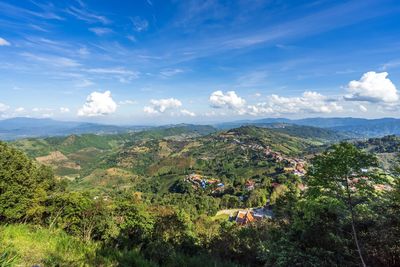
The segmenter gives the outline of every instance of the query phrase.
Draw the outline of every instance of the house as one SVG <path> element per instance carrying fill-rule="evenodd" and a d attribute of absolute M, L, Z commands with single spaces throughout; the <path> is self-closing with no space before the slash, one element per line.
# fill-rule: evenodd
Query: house
<path fill-rule="evenodd" d="M 253 222 L 256 220 L 253 216 L 250 211 L 239 211 L 237 215 L 235 220 L 237 224 L 244 225 Z"/>

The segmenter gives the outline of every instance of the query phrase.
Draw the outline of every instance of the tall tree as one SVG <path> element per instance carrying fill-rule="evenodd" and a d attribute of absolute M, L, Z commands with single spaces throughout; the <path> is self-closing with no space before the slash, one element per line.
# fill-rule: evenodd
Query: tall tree
<path fill-rule="evenodd" d="M 353 237 L 362 266 L 366 266 L 362 250 L 362 245 L 357 235 L 356 222 L 355 206 L 365 200 L 374 191 L 374 185 L 384 182 L 382 177 L 373 173 L 373 167 L 377 167 L 377 158 L 358 149 L 354 145 L 347 143 L 341 143 L 332 147 L 322 154 L 317 156 L 313 159 L 308 178 L 309 194 L 316 197 L 322 195 L 326 195 L 336 198 L 344 203 L 349 211 L 352 233 Z"/>

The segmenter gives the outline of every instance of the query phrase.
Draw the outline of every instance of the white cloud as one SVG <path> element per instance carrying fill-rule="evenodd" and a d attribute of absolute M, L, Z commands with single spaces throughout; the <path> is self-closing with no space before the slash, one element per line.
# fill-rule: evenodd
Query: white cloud
<path fill-rule="evenodd" d="M 302 95 L 301 97 L 284 97 L 276 95 L 272 95 L 269 97 L 267 102 L 257 104 L 252 106 L 248 106 L 246 113 L 253 115 L 270 114 L 288 114 L 311 113 L 331 113 L 336 111 L 342 111 L 343 107 L 337 104 L 337 102 L 330 99 L 316 92 L 306 91 Z"/>
<path fill-rule="evenodd" d="M 71 6 L 67 9 L 64 11 L 69 14 L 77 18 L 78 19 L 85 21 L 89 23 L 95 23 L 110 24 L 111 22 L 107 17 L 100 15 L 94 13 L 88 10 L 87 9 L 86 7 L 82 2 L 78 1 L 79 5 L 79 7 Z"/>
<path fill-rule="evenodd" d="M 91 117 L 107 115 L 115 112 L 117 108 L 117 105 L 112 98 L 111 93 L 110 91 L 107 91 L 103 93 L 99 92 L 93 92 L 87 97 L 86 102 L 81 109 L 78 110 L 78 116 L 82 116 Z"/>
<path fill-rule="evenodd" d="M 36 55 L 31 53 L 25 52 L 20 55 L 28 59 L 36 61 L 41 62 L 58 67 L 77 67 L 81 65 L 80 63 L 72 59 L 64 57 L 53 56 L 41 55 Z"/>
<path fill-rule="evenodd" d="M 381 69 L 383 70 L 387 70 L 392 68 L 396 68 L 396 67 L 400 66 L 400 60 L 393 60 L 391 61 L 390 61 L 382 65 Z"/>
<path fill-rule="evenodd" d="M 195 113 L 185 109 L 181 109 L 180 112 L 181 114 L 186 116 L 195 117 L 196 115 Z"/>
<path fill-rule="evenodd" d="M 131 71 L 121 67 L 116 67 L 118 68 L 98 68 L 86 69 L 86 71 L 90 73 L 105 74 L 112 74 L 129 75 L 136 75 L 139 73 L 132 71 Z"/>
<path fill-rule="evenodd" d="M 150 106 L 145 106 L 143 110 L 144 110 L 145 113 L 152 115 L 159 114 L 159 112 L 154 108 Z"/>
<path fill-rule="evenodd" d="M 387 72 L 377 73 L 373 71 L 369 71 L 371 72 L 364 73 L 360 80 L 356 81 L 356 80 L 349 82 L 348 86 L 348 90 L 351 94 L 344 97 L 346 100 L 355 101 L 379 102 L 388 103 L 393 103 L 399 100 L 399 96 L 397 90 L 395 86 L 390 79 L 387 78 L 388 74 Z"/>
<path fill-rule="evenodd" d="M 34 112 L 46 112 L 53 111 L 53 109 L 51 108 L 40 108 L 36 107 L 31 110 Z"/>
<path fill-rule="evenodd" d="M 54 114 L 52 113 L 45 113 L 41 115 L 43 118 L 49 118 L 54 116 Z"/>
<path fill-rule="evenodd" d="M 122 100 L 124 101 L 119 101 L 118 104 L 121 105 L 132 105 L 137 103 L 136 101 L 132 100 Z"/>
<path fill-rule="evenodd" d="M 178 108 L 182 106 L 182 102 L 177 99 L 171 98 L 167 98 L 169 99 L 163 99 L 153 100 L 155 99 L 150 100 L 150 104 L 152 105 L 144 107 L 144 112 L 148 113 L 149 114 L 155 114 L 164 113 L 165 111 Z"/>
<path fill-rule="evenodd" d="M 160 75 L 165 77 L 169 77 L 185 72 L 181 69 L 165 69 L 161 71 L 160 70 Z"/>
<path fill-rule="evenodd" d="M 103 36 L 109 34 L 113 32 L 110 28 L 98 27 L 92 27 L 94 28 L 89 28 L 89 32 L 90 31 L 94 33 L 99 36 Z"/>
<path fill-rule="evenodd" d="M 369 111 L 368 110 L 365 106 L 360 104 L 359 106 L 358 106 L 360 111 L 365 112 Z"/>
<path fill-rule="evenodd" d="M 0 103 L 0 113 L 2 113 L 8 110 L 9 108 L 10 107 L 2 103 Z"/>
<path fill-rule="evenodd" d="M 11 44 L 6 40 L 5 39 L 0 37 L 0 46 L 10 46 Z"/>
<path fill-rule="evenodd" d="M 21 107 L 19 107 L 15 109 L 15 112 L 20 113 L 25 111 L 25 108 Z"/>
<path fill-rule="evenodd" d="M 229 91 L 225 93 L 219 90 L 212 93 L 209 98 L 209 102 L 211 103 L 211 107 L 216 108 L 228 108 L 232 110 L 236 111 L 239 113 L 243 113 L 243 108 L 245 107 L 246 101 L 242 98 L 237 95 L 234 91 Z"/>
<path fill-rule="evenodd" d="M 70 111 L 70 109 L 66 107 L 60 107 L 60 109 L 59 109 L 61 113 L 69 113 Z"/>
<path fill-rule="evenodd" d="M 109 75 L 113 78 L 118 79 L 121 83 L 126 83 L 138 78 L 140 74 L 140 72 L 127 69 L 123 67 L 113 67 L 109 68 L 94 68 L 84 69 L 82 70 L 90 74 L 94 74 L 99 76 L 102 78 Z"/>

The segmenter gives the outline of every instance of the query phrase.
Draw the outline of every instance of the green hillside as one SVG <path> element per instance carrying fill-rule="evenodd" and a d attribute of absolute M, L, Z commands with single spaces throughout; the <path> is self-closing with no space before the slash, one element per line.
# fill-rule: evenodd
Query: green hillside
<path fill-rule="evenodd" d="M 167 130 L 161 137 L 150 134 L 112 135 L 90 140 L 85 136 L 72 136 L 59 139 L 30 139 L 29 144 L 17 141 L 21 147 L 48 149 L 49 154 L 36 157 L 36 162 L 11 145 L 0 142 L 0 266 L 211 266 L 215 267 L 240 266 L 273 266 L 280 261 L 282 266 L 306 266 L 312 258 L 314 266 L 358 266 L 358 261 L 353 240 L 355 223 L 365 249 L 366 261 L 372 266 L 394 266 L 398 259 L 398 202 L 399 193 L 398 174 L 380 169 L 374 156 L 366 153 L 349 143 L 336 145 L 317 155 L 308 155 L 309 147 L 315 147 L 318 142 L 265 128 L 248 126 L 202 136 L 198 134 Z M 396 151 L 394 136 L 383 140 L 370 140 L 371 144 L 387 153 Z M 348 170 L 355 176 L 349 187 Z M 56 173 L 55 178 L 50 170 L 39 163 L 51 166 Z M 355 202 L 347 202 L 349 193 Z M 238 214 L 247 214 L 244 222 Z M 356 216 L 350 216 L 352 206 Z"/>
<path fill-rule="evenodd" d="M 275 124 L 271 124 L 266 126 L 266 127 L 273 129 L 274 131 L 284 133 L 292 136 L 304 138 L 306 139 L 317 140 L 321 142 L 333 142 L 354 137 L 354 135 L 349 134 L 328 129 L 309 126 L 298 125 L 292 124 L 279 123 Z"/>
<path fill-rule="evenodd" d="M 400 165 L 400 137 L 395 135 L 390 135 L 380 138 L 371 138 L 366 140 L 362 140 L 354 142 L 357 147 L 366 151 L 376 154 L 380 161 L 381 167 L 387 170 L 395 171 Z"/>

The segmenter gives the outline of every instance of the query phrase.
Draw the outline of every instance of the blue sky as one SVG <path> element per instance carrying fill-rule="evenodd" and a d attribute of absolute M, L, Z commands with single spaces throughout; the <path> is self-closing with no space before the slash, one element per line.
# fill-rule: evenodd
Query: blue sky
<path fill-rule="evenodd" d="M 128 124 L 155 124 L 189 122 L 211 122 L 250 118 L 279 117 L 297 118 L 322 116 L 385 117 L 400 117 L 400 99 L 398 91 L 400 84 L 400 2 L 396 0 L 330 1 L 324 0 L 309 1 L 257 0 L 219 1 L 215 0 L 193 1 L 162 0 L 108 1 L 81 0 L 61 1 L 0 1 L 0 118 L 23 116 Z"/>

